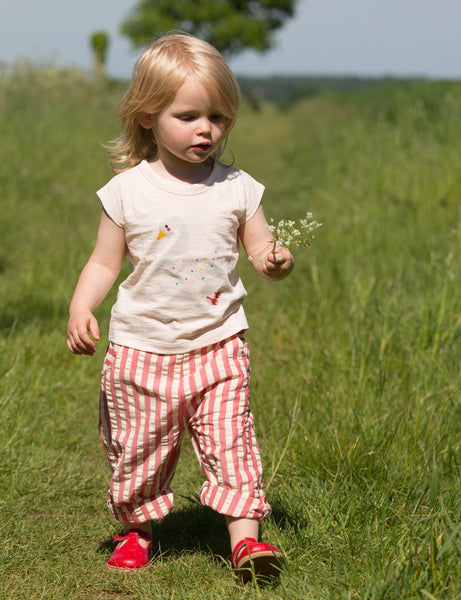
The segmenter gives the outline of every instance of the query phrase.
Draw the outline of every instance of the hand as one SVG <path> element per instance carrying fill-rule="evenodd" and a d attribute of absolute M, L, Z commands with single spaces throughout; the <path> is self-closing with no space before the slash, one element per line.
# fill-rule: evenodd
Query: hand
<path fill-rule="evenodd" d="M 263 265 L 263 274 L 270 279 L 275 280 L 279 280 L 289 275 L 293 269 L 294 265 L 294 260 L 290 251 L 286 248 L 278 246 L 273 250 L 268 251 L 265 257 Z"/>
<path fill-rule="evenodd" d="M 70 351 L 78 355 L 92 355 L 96 352 L 96 347 L 94 340 L 99 341 L 99 327 L 96 319 L 89 310 L 83 310 L 70 316 L 67 328 L 67 346 Z M 92 338 L 88 335 L 91 334 Z"/>

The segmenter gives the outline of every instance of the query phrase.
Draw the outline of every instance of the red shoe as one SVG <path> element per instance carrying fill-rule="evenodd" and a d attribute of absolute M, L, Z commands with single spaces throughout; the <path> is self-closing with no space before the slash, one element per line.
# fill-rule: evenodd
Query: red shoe
<path fill-rule="evenodd" d="M 131 529 L 127 534 L 122 533 L 115 536 L 114 541 L 117 544 L 112 555 L 105 565 L 110 569 L 115 570 L 122 570 L 141 569 L 147 566 L 151 558 L 152 538 L 146 533 L 138 529 Z M 138 543 L 140 538 L 148 542 L 147 546 Z"/>
<path fill-rule="evenodd" d="M 243 538 L 235 547 L 232 553 L 232 564 L 235 570 L 237 570 L 243 582 L 249 581 L 252 577 L 252 568 L 256 576 L 268 578 L 279 577 L 281 569 L 281 558 L 280 551 L 274 546 L 268 543 L 258 542 L 252 538 Z"/>

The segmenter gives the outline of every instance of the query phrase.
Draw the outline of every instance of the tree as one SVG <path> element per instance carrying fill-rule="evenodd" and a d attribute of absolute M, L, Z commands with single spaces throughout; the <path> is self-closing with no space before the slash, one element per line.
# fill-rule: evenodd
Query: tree
<path fill-rule="evenodd" d="M 104 31 L 97 31 L 92 34 L 90 38 L 91 45 L 93 53 L 93 62 L 94 74 L 96 78 L 105 78 L 105 64 L 107 51 L 109 44 L 109 37 Z"/>
<path fill-rule="evenodd" d="M 121 33 L 127 36 L 135 48 L 143 46 L 167 31 L 176 30 L 184 31 L 206 40 L 227 56 L 235 55 L 248 48 L 263 52 L 269 49 L 274 43 L 273 32 L 282 26 L 286 19 L 293 16 L 297 0 L 141 0 L 121 26 Z"/>

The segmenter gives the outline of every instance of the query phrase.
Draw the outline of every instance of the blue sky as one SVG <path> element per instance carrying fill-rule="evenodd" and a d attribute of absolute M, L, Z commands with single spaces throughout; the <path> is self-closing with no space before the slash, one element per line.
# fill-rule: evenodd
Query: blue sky
<path fill-rule="evenodd" d="M 275 49 L 263 55 L 247 52 L 229 62 L 237 74 L 265 75 L 278 74 L 309 74 L 379 76 L 422 76 L 436 78 L 461 78 L 461 0 L 299 0 L 296 15 L 277 33 Z M 1 9 L 0 32 L 0 62 L 11 63 L 24 56 L 42 62 L 76 66 L 89 70 L 91 66 L 91 54 L 88 40 L 92 32 L 102 29 L 110 35 L 111 43 L 108 56 L 108 70 L 112 76 L 128 78 L 138 55 L 118 32 L 121 23 L 138 0 L 5 0 Z"/>

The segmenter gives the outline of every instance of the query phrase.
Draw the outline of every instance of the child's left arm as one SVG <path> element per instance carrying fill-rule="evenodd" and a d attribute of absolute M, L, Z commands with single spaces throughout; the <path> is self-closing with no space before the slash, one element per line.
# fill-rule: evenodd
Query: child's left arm
<path fill-rule="evenodd" d="M 277 246 L 273 252 L 273 237 L 270 231 L 261 204 L 255 214 L 247 222 L 242 224 L 239 229 L 239 236 L 248 257 L 251 261 L 253 267 L 263 278 L 271 280 L 281 280 L 290 274 L 294 266 L 294 260 L 290 251 L 286 248 Z"/>

